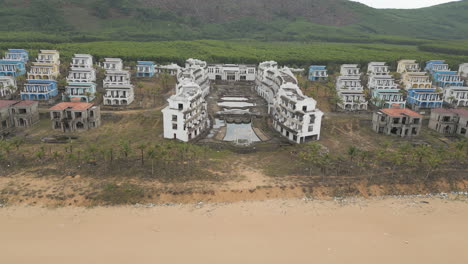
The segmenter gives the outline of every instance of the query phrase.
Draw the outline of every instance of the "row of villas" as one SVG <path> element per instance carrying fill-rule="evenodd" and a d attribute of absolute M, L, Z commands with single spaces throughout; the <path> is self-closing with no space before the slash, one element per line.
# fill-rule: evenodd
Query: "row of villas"
<path fill-rule="evenodd" d="M 172 63 L 173 64 L 163 65 L 158 65 L 151 61 L 138 61 L 136 67 L 136 76 L 139 77 L 144 77 L 148 78 L 152 77 L 157 74 L 161 74 L 163 73 L 175 76 L 181 68 L 179 65 Z"/>
<path fill-rule="evenodd" d="M 17 86 L 16 77 L 26 74 L 26 66 L 29 60 L 29 55 L 28 51 L 21 49 L 9 49 L 4 56 L 0 61 L 0 98 L 8 98 L 17 91 Z"/>
<path fill-rule="evenodd" d="M 27 75 L 27 81 L 21 94 L 21 100 L 48 100 L 58 95 L 58 90 L 57 79 L 60 73 L 60 55 L 58 51 L 54 50 L 41 50 L 38 55 L 35 62 L 32 63 L 30 70 Z"/>
<path fill-rule="evenodd" d="M 317 109 L 317 102 L 312 98 L 305 96 L 299 88 L 297 79 L 290 69 L 286 67 L 280 68 L 276 62 L 272 61 L 268 61 L 259 64 L 255 84 L 257 93 L 267 101 L 268 105 L 268 113 L 272 116 L 274 128 L 283 136 L 289 140 L 298 144 L 320 139 L 321 124 L 324 113 Z"/>
<path fill-rule="evenodd" d="M 460 65 L 458 72 L 450 70 L 449 65 L 443 60 L 433 60 L 427 62 L 425 70 L 430 73 L 435 83 L 438 88 L 443 90 L 443 100 L 447 103 L 456 107 L 464 107 L 468 106 L 468 88 L 465 84 L 462 76 L 468 77 L 468 64 L 464 64 Z"/>

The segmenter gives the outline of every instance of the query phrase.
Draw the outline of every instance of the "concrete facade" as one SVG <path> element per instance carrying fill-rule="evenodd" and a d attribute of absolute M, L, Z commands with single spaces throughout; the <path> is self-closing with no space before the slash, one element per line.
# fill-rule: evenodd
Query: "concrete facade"
<path fill-rule="evenodd" d="M 15 93 L 17 90 L 18 89 L 17 84 L 15 77 L 9 76 L 0 76 L 0 98 L 9 99 L 13 93 Z"/>
<path fill-rule="evenodd" d="M 468 132 L 467 134 L 468 126 L 468 110 L 464 109 L 446 109 L 440 108 L 438 109 L 434 109 L 431 111 L 431 115 L 429 124 L 429 128 L 434 130 L 442 134 L 451 135 L 457 134 L 468 138 Z"/>
<path fill-rule="evenodd" d="M 101 125 L 101 115 L 99 106 L 95 106 L 91 103 L 73 102 L 64 102 L 56 105 L 49 109 L 53 129 L 60 131 L 64 133 L 71 132 L 79 132 L 86 131 L 90 129 L 97 128 Z"/>
<path fill-rule="evenodd" d="M 0 136 L 2 136 L 9 132 L 13 129 L 21 129 L 30 127 L 39 121 L 38 102 L 28 100 L 24 101 L 0 100 Z"/>
<path fill-rule="evenodd" d="M 290 141 L 299 144 L 320 139 L 321 127 L 323 112 L 316 108 L 317 104 L 314 99 L 304 95 L 298 86 L 298 81 L 290 69 L 286 67 L 280 69 L 277 63 L 273 61 L 264 62 L 259 65 L 256 80 L 256 92 L 268 102 L 269 112 L 273 119 L 273 127 L 284 137 Z"/>
<path fill-rule="evenodd" d="M 192 59 L 186 61 L 186 67 L 180 70 L 177 75 L 176 94 L 170 97 L 168 100 L 169 105 L 162 110 L 164 122 L 164 137 L 168 139 L 176 139 L 187 142 L 198 137 L 210 128 L 210 120 L 208 115 L 206 97 L 210 90 L 210 82 L 207 73 L 207 64 L 203 61 Z"/>
<path fill-rule="evenodd" d="M 228 64 L 209 64 L 207 70 L 209 79 L 213 81 L 215 80 L 224 81 L 255 81 L 256 73 L 256 65 Z"/>
<path fill-rule="evenodd" d="M 361 75 L 358 65 L 354 64 L 345 64 L 341 66 L 340 74 L 342 75 L 337 78 L 336 85 L 337 92 L 342 101 L 337 105 L 342 109 L 346 111 L 350 111 L 367 110 L 368 104 L 365 97 L 364 90 L 360 77 Z"/>
<path fill-rule="evenodd" d="M 423 116 L 415 112 L 405 108 L 406 109 L 382 109 L 376 112 L 374 112 L 372 122 L 373 129 L 375 132 L 387 135 L 391 135 L 401 137 L 409 137 L 418 136 L 422 127 Z"/>

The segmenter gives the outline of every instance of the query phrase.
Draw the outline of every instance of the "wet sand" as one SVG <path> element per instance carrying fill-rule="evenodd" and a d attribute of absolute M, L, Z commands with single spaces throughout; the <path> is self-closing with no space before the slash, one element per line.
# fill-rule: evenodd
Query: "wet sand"
<path fill-rule="evenodd" d="M 157 206 L 149 208 L 129 207 L 92 208 L 72 207 L 53 209 L 34 207 L 9 207 L 0 209 L 0 263 L 34 263 L 38 264 L 71 263 L 295 263 L 439 263 L 468 263 L 468 202 L 464 201 L 454 201 L 435 198 L 430 199 L 416 198 L 378 198 L 369 200 L 359 199 L 345 202 L 325 201 L 281 200 L 258 202 L 241 202 L 229 204 L 203 204 L 164 206 Z"/>

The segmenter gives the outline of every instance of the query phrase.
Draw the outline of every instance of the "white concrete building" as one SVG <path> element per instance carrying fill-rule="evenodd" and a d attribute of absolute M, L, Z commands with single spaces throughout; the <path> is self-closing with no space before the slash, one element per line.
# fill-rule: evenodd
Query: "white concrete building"
<path fill-rule="evenodd" d="M 179 65 L 172 63 L 173 64 L 163 65 L 156 65 L 155 68 L 155 72 L 156 74 L 160 74 L 164 73 L 175 76 L 182 67 L 179 66 Z"/>
<path fill-rule="evenodd" d="M 123 70 L 123 63 L 122 59 L 118 58 L 105 58 L 104 63 L 103 61 L 102 66 L 106 71 L 111 70 L 115 71 L 119 71 Z"/>
<path fill-rule="evenodd" d="M 389 75 L 390 72 L 388 67 L 385 62 L 370 62 L 368 65 L 368 70 L 367 72 L 369 76 L 385 75 Z"/>
<path fill-rule="evenodd" d="M 119 70 L 106 70 L 106 75 L 103 81 L 103 85 L 105 89 L 106 88 L 113 85 L 129 85 L 131 81 L 131 75 L 129 71 Z"/>
<path fill-rule="evenodd" d="M 75 54 L 70 65 L 71 69 L 67 78 L 67 83 L 92 83 L 96 81 L 96 71 L 93 66 L 93 57 L 88 54 Z"/>
<path fill-rule="evenodd" d="M 338 106 L 344 110 L 348 111 L 367 110 L 368 104 L 366 100 L 364 92 L 364 88 L 361 82 L 360 75 L 360 70 L 358 65 L 352 64 L 346 64 L 341 66 L 341 71 L 340 69 L 341 76 L 338 77 L 336 83 L 336 87 L 338 95 L 341 98 L 342 102 L 338 103 Z"/>
<path fill-rule="evenodd" d="M 192 59 L 186 61 L 186 68 L 179 70 L 177 75 L 176 94 L 170 97 L 168 100 L 169 105 L 162 110 L 164 122 L 164 137 L 170 139 L 176 139 L 187 142 L 198 137 L 210 128 L 210 121 L 207 109 L 207 103 L 205 99 L 209 92 L 210 83 L 207 74 L 207 64 L 203 61 Z"/>
<path fill-rule="evenodd" d="M 204 97 L 208 95 L 210 91 L 210 81 L 208 77 L 207 70 L 207 63 L 203 61 L 195 59 L 188 59 L 184 68 L 179 71 L 177 75 L 177 81 L 176 92 L 178 92 L 180 87 L 182 87 L 187 80 L 189 80 L 199 85 Z"/>
<path fill-rule="evenodd" d="M 70 65 L 71 68 L 85 68 L 90 69 L 88 68 L 93 68 L 93 59 L 92 55 L 88 54 L 75 54 Z"/>
<path fill-rule="evenodd" d="M 0 76 L 0 98 L 4 98 L 9 97 L 9 96 L 17 91 L 17 85 L 15 77 L 9 76 Z"/>
<path fill-rule="evenodd" d="M 343 64 L 341 67 L 340 71 L 340 75 L 343 76 L 355 76 L 360 77 L 361 73 L 360 72 L 359 65 L 355 64 Z"/>
<path fill-rule="evenodd" d="M 119 84 L 115 85 L 111 85 L 105 88 L 106 92 L 103 96 L 103 101 L 104 105 L 123 106 L 130 105 L 134 100 L 134 89 L 133 85 L 129 84 Z"/>
<path fill-rule="evenodd" d="M 209 64 L 208 67 L 208 75 L 211 80 L 234 81 L 255 81 L 256 75 L 256 65 L 225 64 Z"/>
<path fill-rule="evenodd" d="M 129 105 L 133 102 L 135 97 L 134 92 L 134 87 L 131 83 L 131 74 L 129 71 L 123 70 L 124 65 L 122 59 L 118 58 L 106 58 L 103 63 L 103 67 L 106 71 L 106 75 L 103 81 L 103 86 L 106 92 L 103 96 L 103 105 L 121 106 L 125 106 Z"/>
<path fill-rule="evenodd" d="M 452 105 L 456 107 L 468 107 L 468 87 L 458 87 L 452 86 L 454 87 L 450 87 L 444 88 L 443 94 L 443 98 L 444 102 L 445 102 Z"/>
<path fill-rule="evenodd" d="M 320 139 L 321 123 L 323 116 L 323 112 L 316 108 L 317 104 L 315 100 L 304 95 L 298 86 L 298 82 L 296 78 L 288 67 L 278 68 L 277 62 L 272 61 L 260 63 L 256 78 L 256 92 L 268 102 L 270 115 L 273 117 L 273 125 L 276 130 L 289 140 L 298 144 Z"/>
<path fill-rule="evenodd" d="M 96 80 L 96 73 L 95 69 L 91 68 L 72 68 L 69 73 L 66 79 L 68 83 L 82 83 L 80 82 L 88 83 L 95 82 Z"/>
<path fill-rule="evenodd" d="M 460 75 L 464 78 L 468 78 L 468 63 L 464 63 L 459 66 L 459 71 L 458 71 Z"/>

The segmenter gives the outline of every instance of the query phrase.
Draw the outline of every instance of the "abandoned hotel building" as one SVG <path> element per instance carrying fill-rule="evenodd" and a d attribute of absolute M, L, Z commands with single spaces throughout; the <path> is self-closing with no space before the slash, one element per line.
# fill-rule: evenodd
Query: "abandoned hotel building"
<path fill-rule="evenodd" d="M 257 93 L 268 102 L 268 112 L 272 118 L 274 128 L 290 141 L 297 143 L 302 143 L 313 140 L 318 140 L 320 136 L 321 121 L 324 113 L 317 109 L 315 100 L 304 95 L 299 88 L 297 79 L 288 67 L 279 68 L 276 62 L 265 62 L 260 64 L 258 68 L 250 65 L 215 64 L 209 65 L 204 61 L 189 59 L 186 63 L 185 68 L 181 69 L 177 75 L 176 94 L 167 99 L 169 104 L 163 111 L 164 121 L 164 138 L 177 139 L 187 142 L 199 136 L 211 128 L 212 120 L 209 119 L 206 98 L 210 91 L 210 80 L 241 81 L 251 81 Z"/>

